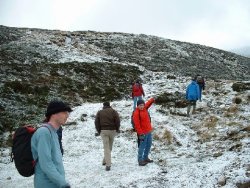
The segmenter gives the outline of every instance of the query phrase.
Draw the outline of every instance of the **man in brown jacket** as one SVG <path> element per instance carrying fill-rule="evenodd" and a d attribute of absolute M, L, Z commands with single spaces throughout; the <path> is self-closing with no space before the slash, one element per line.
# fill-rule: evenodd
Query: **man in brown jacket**
<path fill-rule="evenodd" d="M 114 138 L 120 130 L 120 121 L 119 114 L 111 107 L 109 102 L 104 102 L 103 105 L 103 109 L 97 112 L 97 114 L 95 120 L 95 126 L 98 133 L 99 134 L 101 135 L 103 141 L 104 151 L 103 165 L 106 165 L 106 171 L 109 171 L 111 167 L 111 154 Z"/>

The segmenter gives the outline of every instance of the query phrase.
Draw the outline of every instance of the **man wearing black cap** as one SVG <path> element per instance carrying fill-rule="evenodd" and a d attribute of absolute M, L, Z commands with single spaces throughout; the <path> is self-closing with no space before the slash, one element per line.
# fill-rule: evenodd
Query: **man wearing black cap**
<path fill-rule="evenodd" d="M 34 188 L 53 187 L 60 187 L 69 188 L 70 186 L 65 179 L 65 173 L 62 160 L 62 155 L 58 138 L 57 131 L 66 121 L 69 116 L 69 114 L 72 110 L 67 104 L 61 101 L 51 101 L 48 106 L 45 116 L 46 116 L 45 124 L 40 128 L 36 131 L 32 137 L 31 144 L 31 148 L 34 160 L 36 160 L 34 180 Z"/>
<path fill-rule="evenodd" d="M 95 124 L 96 130 L 101 136 L 103 141 L 104 151 L 103 165 L 106 165 L 106 171 L 109 171 L 111 167 L 111 154 L 114 138 L 120 130 L 120 121 L 119 114 L 111 107 L 109 102 L 104 102 L 103 105 L 103 109 L 97 112 L 97 114 L 95 120 Z"/>

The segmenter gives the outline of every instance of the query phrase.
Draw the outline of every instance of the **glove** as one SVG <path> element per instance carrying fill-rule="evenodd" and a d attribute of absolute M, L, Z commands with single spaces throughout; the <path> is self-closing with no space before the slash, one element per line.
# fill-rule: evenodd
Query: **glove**
<path fill-rule="evenodd" d="M 144 141 L 145 135 L 143 134 L 141 135 L 139 135 L 139 139 L 140 141 Z"/>
<path fill-rule="evenodd" d="M 95 133 L 95 136 L 100 136 L 100 133 L 96 132 L 98 133 Z"/>

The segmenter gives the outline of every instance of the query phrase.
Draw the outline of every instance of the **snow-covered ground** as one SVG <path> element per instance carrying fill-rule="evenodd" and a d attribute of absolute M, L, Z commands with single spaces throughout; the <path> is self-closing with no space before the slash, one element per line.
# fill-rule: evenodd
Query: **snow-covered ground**
<path fill-rule="evenodd" d="M 72 187 L 80 188 L 105 187 L 135 187 L 140 188 L 147 187 L 196 188 L 200 187 L 205 188 L 211 188 L 220 187 L 217 180 L 223 177 L 227 178 L 225 188 L 234 188 L 236 182 L 245 181 L 247 180 L 245 169 L 245 165 L 250 163 L 250 139 L 246 137 L 242 143 L 243 148 L 239 152 L 227 150 L 223 151 L 221 155 L 215 158 L 212 152 L 214 150 L 209 148 L 216 148 L 218 143 L 215 139 L 208 142 L 201 143 L 196 131 L 195 126 L 202 126 L 201 122 L 210 115 L 218 116 L 221 122 L 225 121 L 220 115 L 216 114 L 216 110 L 210 110 L 216 107 L 222 109 L 230 105 L 232 100 L 236 93 L 232 91 L 230 83 L 225 83 L 219 86 L 229 93 L 225 96 L 213 96 L 212 93 L 217 91 L 213 86 L 213 80 L 208 85 L 209 92 L 203 96 L 202 102 L 198 102 L 197 109 L 203 109 L 194 114 L 190 118 L 170 113 L 171 109 L 165 114 L 160 112 L 162 107 L 154 104 L 151 108 L 150 112 L 154 129 L 154 139 L 150 157 L 155 162 L 142 167 L 138 166 L 137 157 L 137 149 L 136 134 L 132 131 L 130 121 L 133 103 L 131 99 L 111 102 L 113 108 L 117 110 L 121 118 L 121 133 L 116 137 L 112 153 L 112 162 L 111 171 L 105 171 L 105 167 L 102 166 L 103 150 L 102 141 L 100 137 L 95 137 L 95 132 L 94 119 L 96 114 L 102 107 L 102 103 L 85 103 L 80 106 L 75 107 L 68 120 L 68 124 L 64 126 L 63 139 L 63 145 L 65 150 L 65 154 L 63 158 L 66 174 L 66 178 L 70 183 Z M 163 92 L 173 92 L 177 91 L 184 92 L 186 87 L 189 82 L 188 78 L 179 78 L 172 80 L 167 79 L 165 73 L 157 73 L 149 72 L 142 78 L 144 81 L 144 88 L 146 95 L 145 99 Z M 3 157 L 0 161 L 0 187 L 27 188 L 33 187 L 33 177 L 25 178 L 19 175 L 15 168 L 13 163 L 10 164 L 8 155 L 11 150 L 2 148 L 1 151 Z M 173 142 L 169 143 L 161 137 L 167 129 L 173 137 Z M 249 117 L 250 111 L 249 106 L 243 105 L 239 108 L 243 109 L 244 117 Z M 186 114 L 186 109 L 172 109 L 182 114 Z M 249 123 L 249 119 L 246 119 L 239 123 Z M 219 101 L 221 106 L 218 106 Z"/>

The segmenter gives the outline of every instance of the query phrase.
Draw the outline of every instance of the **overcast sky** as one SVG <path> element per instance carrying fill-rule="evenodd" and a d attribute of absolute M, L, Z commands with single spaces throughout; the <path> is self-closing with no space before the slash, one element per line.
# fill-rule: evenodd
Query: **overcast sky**
<path fill-rule="evenodd" d="M 73 31 L 79 30 L 83 31 L 90 30 L 105 32 L 122 32 L 138 34 L 142 33 L 177 40 L 201 44 L 227 50 L 246 46 L 250 46 L 250 0 L 0 0 L 0 25 L 19 27 L 54 29 Z"/>

